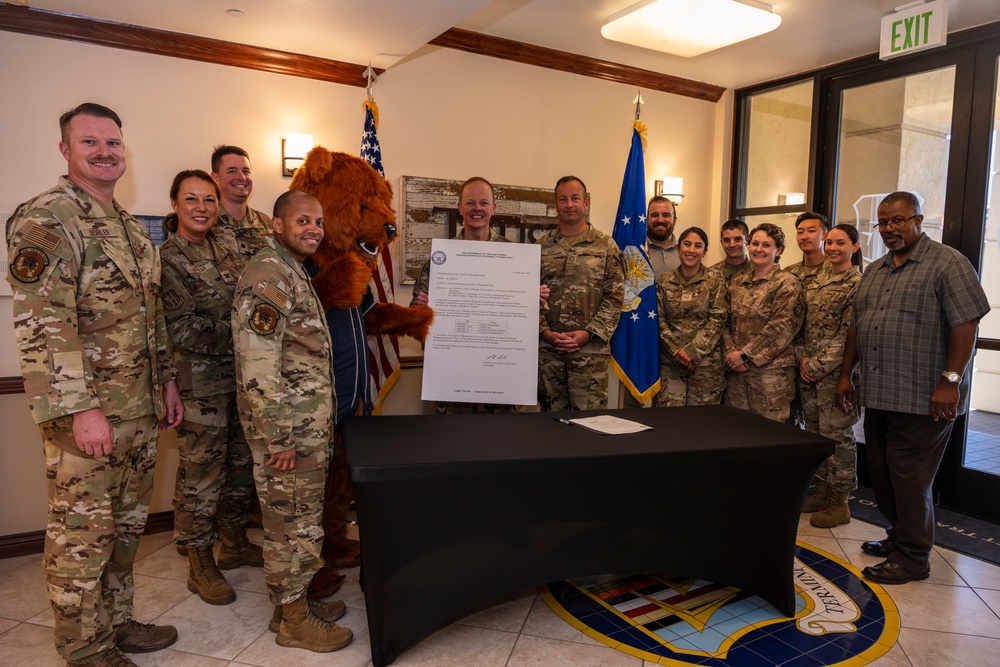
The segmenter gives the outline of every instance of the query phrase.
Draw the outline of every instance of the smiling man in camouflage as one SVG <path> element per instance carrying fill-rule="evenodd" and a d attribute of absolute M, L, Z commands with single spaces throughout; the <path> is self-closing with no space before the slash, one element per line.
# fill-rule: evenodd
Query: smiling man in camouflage
<path fill-rule="evenodd" d="M 157 651 L 177 641 L 175 628 L 142 624 L 133 620 L 133 560 L 146 522 L 151 494 L 159 428 L 175 428 L 183 416 L 159 293 L 160 269 L 157 252 L 144 228 L 114 200 L 114 188 L 126 168 L 120 118 L 109 108 L 88 102 L 62 115 L 60 149 L 69 171 L 54 188 L 19 206 L 9 224 L 8 252 L 21 366 L 32 415 L 41 430 L 45 453 L 49 515 L 43 560 L 47 592 L 55 615 L 55 647 L 70 665 L 125 667 L 135 664 L 121 653 Z"/>
<path fill-rule="evenodd" d="M 238 407 L 245 434 L 253 452 L 255 481 L 261 504 L 265 538 L 264 557 L 265 582 L 275 607 L 270 627 L 279 645 L 327 653 L 350 643 L 353 632 L 334 623 L 346 610 L 343 602 L 306 601 L 307 586 L 323 564 L 321 550 L 324 534 L 321 524 L 327 472 L 337 408 L 333 382 L 332 344 L 325 314 L 302 263 L 316 252 L 324 236 L 322 205 L 312 196 L 294 189 L 280 196 L 274 206 L 272 225 L 274 235 L 248 264 L 238 284 L 232 314 Z"/>

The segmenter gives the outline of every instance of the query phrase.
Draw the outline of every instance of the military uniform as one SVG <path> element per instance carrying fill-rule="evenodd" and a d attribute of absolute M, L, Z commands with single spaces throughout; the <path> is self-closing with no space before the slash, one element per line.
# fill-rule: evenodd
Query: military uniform
<path fill-rule="evenodd" d="M 134 590 L 132 569 L 136 548 L 145 526 L 152 487 L 158 433 L 157 418 L 165 413 L 160 386 L 176 378 L 160 300 L 160 265 L 155 248 L 143 226 L 117 204 L 107 208 L 64 176 L 56 187 L 21 205 L 9 222 L 9 280 L 14 290 L 13 309 L 26 395 L 44 441 L 49 515 L 43 560 L 47 592 L 54 611 L 56 649 L 70 662 L 84 662 L 115 646 L 115 629 L 132 619 Z M 109 456 L 89 456 L 78 448 L 72 430 L 74 413 L 96 408 L 112 423 L 113 451 Z"/>
<path fill-rule="evenodd" d="M 215 526 L 229 528 L 245 526 L 249 514 L 253 487 L 253 461 L 236 409 L 235 376 L 231 314 L 234 291 L 243 266 L 241 258 L 214 235 L 214 229 L 202 243 L 193 243 L 174 233 L 159 247 L 163 275 L 162 294 L 166 322 L 178 371 L 178 385 L 184 405 L 184 418 L 178 429 L 179 462 L 174 499 L 175 514 L 174 521 L 175 539 L 179 545 L 197 547 L 211 546 L 216 540 Z"/>
<path fill-rule="evenodd" d="M 788 422 L 791 416 L 791 405 L 796 393 L 796 363 L 793 342 L 801 327 L 805 316 L 805 304 L 801 285 L 795 277 L 775 266 L 764 278 L 755 281 L 753 271 L 736 277 L 730 287 L 731 313 L 729 329 L 724 333 L 724 354 L 738 350 L 750 357 L 750 370 L 743 372 L 728 372 L 724 403 L 779 422 Z"/>
<path fill-rule="evenodd" d="M 246 262 L 265 246 L 265 239 L 272 236 L 271 218 L 260 211 L 247 207 L 247 212 L 242 220 L 236 221 L 220 204 L 218 214 L 218 219 L 212 231 L 232 250 Z"/>
<path fill-rule="evenodd" d="M 720 272 L 725 279 L 728 285 L 731 285 L 734 278 L 738 276 L 743 275 L 753 270 L 753 266 L 749 259 L 745 259 L 743 263 L 738 265 L 734 265 L 728 264 L 725 259 L 709 267 Z"/>
<path fill-rule="evenodd" d="M 856 443 L 852 428 L 859 418 L 859 409 L 856 403 L 852 412 L 844 413 L 837 403 L 836 395 L 847 332 L 852 323 L 852 306 L 861 277 L 859 270 L 853 266 L 841 273 L 834 273 L 828 261 L 805 290 L 806 308 L 805 322 L 795 347 L 797 361 L 808 357 L 807 372 L 816 382 L 808 383 L 797 377 L 798 387 L 806 429 L 838 442 L 835 453 L 822 465 L 816 476 L 836 491 L 848 492 L 857 487 L 856 464 Z"/>
<path fill-rule="evenodd" d="M 592 339 L 578 351 L 559 355 L 550 344 L 540 338 L 539 349 L 539 392 L 550 410 L 607 408 L 608 398 L 608 359 L 611 337 L 619 321 L 624 298 L 624 267 L 621 253 L 613 238 L 588 224 L 586 231 L 568 238 L 557 228 L 538 240 L 541 247 L 541 282 L 550 287 L 549 306 L 540 313 L 540 334 L 550 330 L 563 333 L 579 330 L 589 331 Z"/>
<path fill-rule="evenodd" d="M 510 412 L 518 411 L 519 406 L 500 404 L 470 403 L 446 401 L 435 401 L 435 413 L 440 414 L 460 414 Z M 428 294 L 429 286 L 430 260 L 428 260 L 421 269 L 413 288 L 413 298 L 410 305 L 414 305 L 417 294 L 421 293 Z M 491 226 L 488 242 L 512 242 L 507 238 L 500 235 Z M 453 240 L 464 240 L 464 229 L 457 233 Z"/>
<path fill-rule="evenodd" d="M 785 270 L 793 275 L 799 280 L 802 285 L 804 290 L 808 289 L 817 279 L 819 275 L 825 268 L 829 266 L 829 262 L 825 260 L 818 264 L 813 266 L 808 266 L 802 262 L 794 264 L 785 269 Z"/>
<path fill-rule="evenodd" d="M 661 407 L 720 404 L 725 383 L 725 369 L 722 358 L 720 340 L 728 321 L 729 311 L 729 291 L 722 274 L 712 269 L 701 266 L 692 278 L 684 278 L 678 270 L 664 274 L 657 279 L 656 288 L 659 313 L 661 390 L 654 398 L 654 406 Z M 695 370 L 690 372 L 674 362 L 673 354 L 681 348 L 695 364 Z"/>
<path fill-rule="evenodd" d="M 287 604 L 300 598 L 323 561 L 320 554 L 323 537 L 321 524 L 328 457 L 336 411 L 332 371 L 332 345 L 323 309 L 303 266 L 272 238 L 267 238 L 265 246 L 246 267 L 237 288 L 231 316 L 236 358 L 237 394 L 240 417 L 254 457 L 254 475 L 262 507 L 265 538 L 265 580 L 274 604 Z M 295 449 L 295 469 L 282 471 L 263 465 L 271 454 Z"/>

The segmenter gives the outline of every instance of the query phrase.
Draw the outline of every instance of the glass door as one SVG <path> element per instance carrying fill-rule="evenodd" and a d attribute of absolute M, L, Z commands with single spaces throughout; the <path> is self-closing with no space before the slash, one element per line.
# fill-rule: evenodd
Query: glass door
<path fill-rule="evenodd" d="M 970 412 L 967 417 L 964 447 L 952 457 L 954 488 L 945 490 L 955 506 L 1000 521 L 1000 172 L 1000 102 L 1000 58 L 994 53 L 979 58 L 981 72 L 977 79 L 972 121 L 974 135 L 986 158 L 977 160 L 970 154 L 970 175 L 980 172 L 974 182 L 984 184 L 981 207 L 969 207 L 966 238 L 972 243 L 976 240 L 971 228 L 978 222 L 980 231 L 977 250 L 981 253 L 980 278 L 993 309 L 980 323 L 971 392 Z M 970 195 L 978 194 L 974 189 Z"/>

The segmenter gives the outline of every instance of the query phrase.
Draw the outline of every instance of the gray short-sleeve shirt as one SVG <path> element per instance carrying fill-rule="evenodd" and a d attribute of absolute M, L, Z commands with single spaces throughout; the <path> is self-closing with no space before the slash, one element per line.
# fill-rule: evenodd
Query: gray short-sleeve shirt
<path fill-rule="evenodd" d="M 930 400 L 945 365 L 949 332 L 952 327 L 983 317 L 990 309 L 986 295 L 972 266 L 961 253 L 924 235 L 917 243 L 904 263 L 896 268 L 891 253 L 872 263 L 863 273 L 854 306 L 857 348 L 862 369 L 861 404 L 869 408 L 923 415 L 930 415 Z M 959 414 L 967 410 L 972 363 L 965 370 L 960 389 Z"/>

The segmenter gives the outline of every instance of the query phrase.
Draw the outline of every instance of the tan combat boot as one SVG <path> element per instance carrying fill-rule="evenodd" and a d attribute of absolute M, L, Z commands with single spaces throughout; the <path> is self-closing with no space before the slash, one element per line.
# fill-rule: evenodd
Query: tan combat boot
<path fill-rule="evenodd" d="M 214 605 L 224 605 L 232 603 L 236 598 L 235 591 L 225 579 L 215 562 L 211 547 L 190 548 L 187 549 L 190 567 L 187 585 L 189 591 L 197 593 L 204 602 Z"/>
<path fill-rule="evenodd" d="M 264 567 L 263 552 L 261 547 L 249 541 L 247 537 L 245 527 L 236 527 L 234 528 L 219 528 L 219 533 L 221 544 L 218 562 L 220 569 L 233 569 L 244 565 L 252 567 Z"/>
<path fill-rule="evenodd" d="M 830 488 L 824 480 L 817 479 L 815 487 L 810 492 L 806 498 L 801 513 L 808 513 L 819 512 L 826 506 Z"/>
<path fill-rule="evenodd" d="M 836 526 L 850 523 L 851 517 L 848 502 L 849 493 L 835 491 L 831 490 L 825 507 L 820 511 L 814 513 L 810 519 L 811 526 L 825 528 L 831 528 Z"/>
<path fill-rule="evenodd" d="M 334 651 L 347 645 L 353 638 L 352 631 L 322 619 L 312 614 L 304 595 L 294 601 L 282 605 L 282 618 L 275 643 L 285 647 L 300 648 L 322 653 Z"/>
<path fill-rule="evenodd" d="M 337 600 L 326 602 L 319 600 L 308 599 L 308 605 L 309 611 L 314 615 L 325 621 L 332 623 L 336 621 L 344 615 L 346 611 L 346 606 L 343 601 Z M 276 633 L 279 631 L 282 618 L 282 605 L 276 605 L 269 626 L 270 631 Z"/>
<path fill-rule="evenodd" d="M 87 667 L 139 667 L 136 663 L 132 661 L 114 646 L 113 648 L 103 651 L 95 656 L 93 660 L 85 663 Z M 77 663 L 73 663 L 67 662 L 67 667 L 74 667 Z"/>

